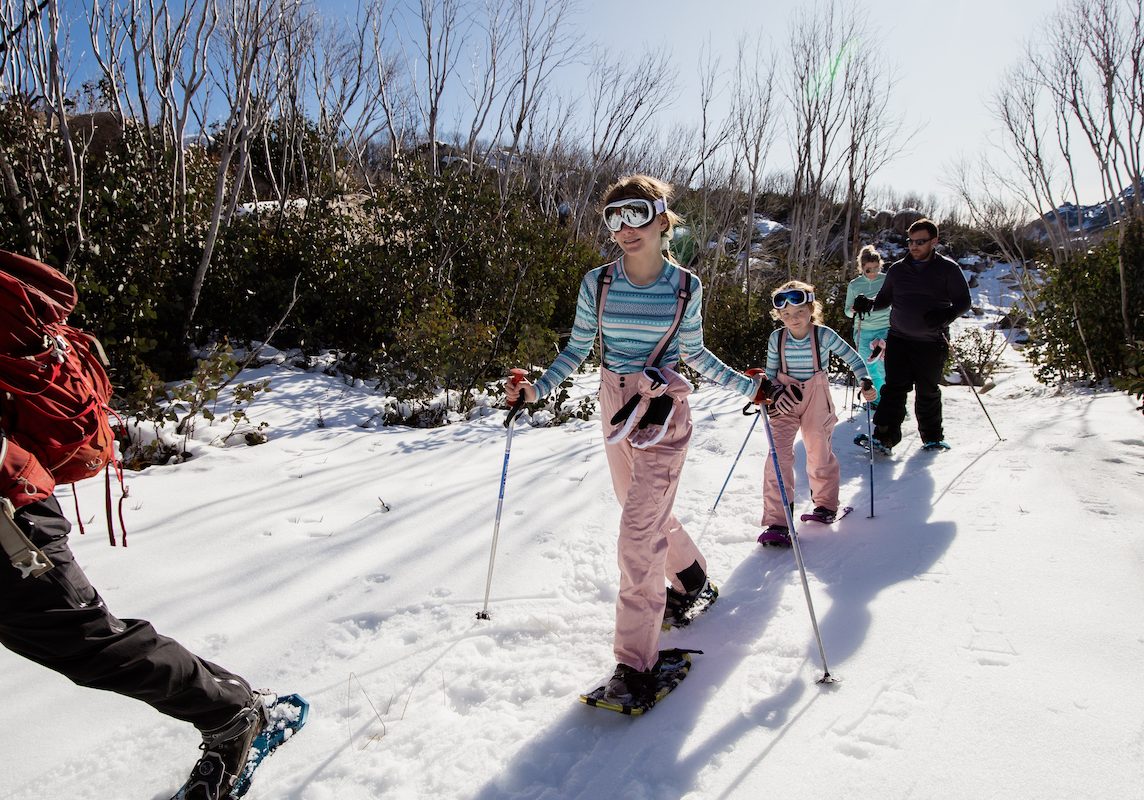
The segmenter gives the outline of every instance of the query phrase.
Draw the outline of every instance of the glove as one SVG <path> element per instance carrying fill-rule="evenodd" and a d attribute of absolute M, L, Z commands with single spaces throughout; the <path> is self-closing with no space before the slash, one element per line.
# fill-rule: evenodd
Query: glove
<path fill-rule="evenodd" d="M 867 314 L 874 310 L 874 300 L 864 295 L 858 295 L 853 302 L 853 308 L 855 312 L 859 317 L 863 317 Z"/>
<path fill-rule="evenodd" d="M 873 362 L 878 360 L 884 357 L 886 345 L 886 340 L 879 338 L 871 341 L 871 353 L 868 361 Z"/>
<path fill-rule="evenodd" d="M 649 382 L 649 389 L 657 394 L 648 401 L 646 410 L 641 414 L 636 429 L 628 435 L 628 439 L 634 449 L 647 449 L 657 444 L 664 439 L 678 401 L 683 401 L 692 391 L 691 384 L 679 374 L 668 368 L 657 370 L 649 367 L 639 381 L 642 392 L 645 377 Z M 648 376 L 649 372 L 658 373 L 658 376 Z M 666 383 L 656 386 L 657 379 Z"/>
<path fill-rule="evenodd" d="M 923 313 L 923 318 L 927 326 L 932 329 L 938 329 L 946 327 L 951 321 L 949 316 L 950 310 L 948 306 L 931 308 Z"/>
<path fill-rule="evenodd" d="M 757 370 L 751 370 L 746 373 L 759 378 L 755 393 L 753 394 L 752 405 L 763 405 L 775 390 L 775 386 L 764 373 L 761 369 Z"/>
<path fill-rule="evenodd" d="M 637 383 L 637 391 L 611 419 L 611 424 L 619 426 L 606 440 L 608 444 L 615 444 L 627 438 L 635 448 L 646 449 L 661 441 L 665 435 L 674 410 L 675 400 L 681 400 L 691 393 L 691 385 L 673 370 L 649 367 L 644 369 Z"/>
<path fill-rule="evenodd" d="M 789 413 L 801 403 L 803 396 L 801 389 L 796 385 L 776 385 L 769 398 L 767 413 L 773 417 Z"/>
<path fill-rule="evenodd" d="M 864 400 L 868 402 L 874 402 L 877 398 L 877 392 L 874 388 L 873 383 L 869 377 L 864 377 L 860 379 L 861 391 L 861 395 Z"/>

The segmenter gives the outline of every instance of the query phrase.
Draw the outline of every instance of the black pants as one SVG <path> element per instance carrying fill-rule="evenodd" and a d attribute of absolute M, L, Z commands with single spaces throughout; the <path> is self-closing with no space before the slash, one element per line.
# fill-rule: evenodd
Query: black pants
<path fill-rule="evenodd" d="M 891 447 L 899 443 L 902 437 L 901 427 L 905 418 L 907 395 L 911 390 L 915 391 L 914 411 L 919 433 L 923 442 L 944 440 L 940 382 L 949 349 L 944 341 L 932 342 L 907 339 L 895 336 L 893 332 L 888 335 L 885 356 L 885 381 L 873 420 L 876 427 L 874 434 L 879 441 Z"/>
<path fill-rule="evenodd" d="M 250 703 L 251 689 L 245 680 L 194 655 L 174 640 L 160 635 L 146 620 L 120 620 L 112 615 L 75 560 L 66 539 L 71 527 L 54 497 L 18 509 L 16 523 L 56 566 L 38 578 L 22 578 L 0 550 L 0 644 L 14 652 L 66 676 L 78 685 L 111 691 L 146 702 L 164 714 L 188 722 L 205 731 L 223 726 Z"/>

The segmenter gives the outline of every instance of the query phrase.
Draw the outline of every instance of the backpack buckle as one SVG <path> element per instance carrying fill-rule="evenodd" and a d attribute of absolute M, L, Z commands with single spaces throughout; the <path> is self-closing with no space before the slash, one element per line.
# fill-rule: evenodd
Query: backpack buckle
<path fill-rule="evenodd" d="M 0 499 L 0 546 L 8 556 L 12 566 L 20 572 L 20 578 L 37 577 L 54 568 L 54 564 L 40 549 L 33 544 L 14 521 L 15 508 L 10 500 L 5 497 Z"/>

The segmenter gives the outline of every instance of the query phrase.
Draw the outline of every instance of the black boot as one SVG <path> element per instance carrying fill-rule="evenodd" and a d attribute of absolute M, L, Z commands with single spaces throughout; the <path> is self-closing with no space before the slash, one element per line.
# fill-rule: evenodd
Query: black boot
<path fill-rule="evenodd" d="M 177 800 L 225 800 L 232 797 L 232 790 L 244 770 L 253 741 L 268 723 L 268 716 L 261 694 L 253 693 L 250 704 L 220 728 L 203 732 L 202 755 L 194 767 L 187 782 L 176 796 Z"/>

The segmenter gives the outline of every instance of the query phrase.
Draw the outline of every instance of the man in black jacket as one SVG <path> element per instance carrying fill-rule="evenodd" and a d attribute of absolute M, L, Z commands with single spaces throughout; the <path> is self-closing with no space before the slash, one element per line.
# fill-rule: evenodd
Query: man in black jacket
<path fill-rule="evenodd" d="M 938 240 L 938 228 L 932 221 L 922 218 L 908 228 L 909 256 L 890 265 L 884 285 L 873 300 L 860 296 L 853 305 L 857 314 L 892 306 L 885 355 L 886 381 L 873 419 L 875 447 L 887 451 L 901 440 L 901 428 L 906 412 L 906 398 L 911 389 L 916 391 L 914 409 L 919 432 L 924 446 L 948 448 L 944 441 L 940 383 L 949 349 L 949 324 L 970 309 L 971 299 L 967 283 L 957 263 L 935 251 Z"/>

